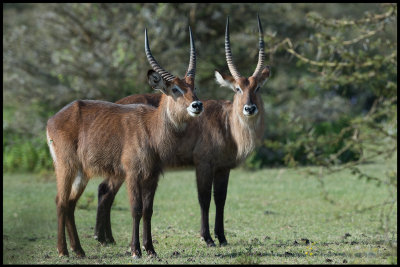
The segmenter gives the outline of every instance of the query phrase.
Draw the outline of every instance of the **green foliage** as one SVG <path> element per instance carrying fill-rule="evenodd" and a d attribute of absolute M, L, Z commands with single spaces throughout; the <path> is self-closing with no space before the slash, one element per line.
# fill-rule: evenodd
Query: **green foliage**
<path fill-rule="evenodd" d="M 3 172 L 37 172 L 50 169 L 53 167 L 51 158 L 48 147 L 44 138 L 27 138 L 26 136 L 3 131 Z"/>
<path fill-rule="evenodd" d="M 164 68 L 179 76 L 184 76 L 187 66 L 189 44 L 187 26 L 192 26 L 196 44 L 198 60 L 196 75 L 198 94 L 201 99 L 233 99 L 231 90 L 220 88 L 215 82 L 214 69 L 229 74 L 224 55 L 224 36 L 226 16 L 230 15 L 232 52 L 236 64 L 243 75 L 250 75 L 254 70 L 258 54 L 256 13 L 260 14 L 264 29 L 267 59 L 266 63 L 272 66 L 272 77 L 261 91 L 266 109 L 264 143 L 246 160 L 244 167 L 255 169 L 270 166 L 308 164 L 342 164 L 360 159 L 364 140 L 352 140 L 356 130 L 359 134 L 367 128 L 356 122 L 367 123 L 373 134 L 385 124 L 395 125 L 391 117 L 377 110 L 381 117 L 368 121 L 359 120 L 371 110 L 375 102 L 397 99 L 397 4 L 273 4 L 257 3 L 227 4 L 215 3 L 209 4 L 193 3 L 180 5 L 167 3 L 129 4 L 100 4 L 90 3 L 52 4 L 8 4 L 4 6 L 3 44 L 3 109 L 4 113 L 3 132 L 8 132 L 3 153 L 7 171 L 51 169 L 51 162 L 45 143 L 45 127 L 47 119 L 65 105 L 76 99 L 98 99 L 114 101 L 131 94 L 152 92 L 146 81 L 146 72 L 150 68 L 143 50 L 144 27 L 148 27 L 153 53 Z M 397 101 L 391 101 L 392 108 L 397 106 Z M 343 117 L 347 120 L 347 127 L 343 123 Z"/>
<path fill-rule="evenodd" d="M 398 124 L 394 119 L 397 115 L 389 111 L 389 107 L 381 105 L 385 100 L 392 103 L 390 108 L 396 108 L 397 90 L 397 46 L 395 35 L 391 34 L 395 26 L 397 11 L 397 4 L 381 5 L 383 13 L 365 13 L 364 17 L 350 19 L 344 18 L 338 19 L 326 18 L 315 12 L 308 13 L 306 17 L 310 26 L 309 35 L 293 45 L 292 40 L 287 37 L 279 43 L 276 37 L 272 38 L 277 45 L 273 51 L 283 50 L 298 58 L 297 67 L 308 70 L 300 77 L 296 91 L 290 91 L 290 97 L 283 94 L 273 96 L 269 105 L 266 109 L 267 115 L 266 119 L 267 127 L 264 144 L 246 161 L 245 166 L 251 168 L 282 164 L 296 165 L 301 164 L 314 164 L 324 166 L 362 160 L 363 147 L 374 139 L 362 140 L 354 138 L 367 128 L 378 138 L 383 125 L 389 124 L 391 129 Z M 363 120 L 366 113 L 373 110 L 381 115 L 372 120 Z"/>
<path fill-rule="evenodd" d="M 348 140 L 352 138 L 352 133 L 347 129 L 351 128 L 351 119 L 345 115 L 333 121 L 326 121 L 316 122 L 311 125 L 309 129 L 305 129 L 305 127 L 291 128 L 283 134 L 278 135 L 264 140 L 263 145 L 246 159 L 245 167 L 251 169 L 256 169 L 268 166 L 276 166 L 288 164 L 292 166 L 301 165 L 321 165 L 323 161 L 329 161 L 332 155 L 339 153 L 337 160 L 333 163 L 340 164 L 360 159 L 362 151 L 355 146 L 348 146 Z M 299 125 L 306 125 L 308 122 L 304 122 Z"/>
<path fill-rule="evenodd" d="M 352 147 L 347 149 L 347 140 L 351 138 L 351 132 L 345 130 L 350 127 L 351 118 L 343 117 L 337 121 L 329 122 L 322 122 L 315 125 L 307 135 L 309 138 L 301 147 L 305 146 L 307 148 L 304 154 L 308 154 L 308 158 L 312 163 L 320 165 L 316 159 L 329 159 L 331 155 L 334 155 L 343 150 L 338 157 L 338 162 L 333 163 L 344 163 L 357 160 L 360 158 L 361 152 Z M 312 140 L 314 142 L 306 142 Z"/>

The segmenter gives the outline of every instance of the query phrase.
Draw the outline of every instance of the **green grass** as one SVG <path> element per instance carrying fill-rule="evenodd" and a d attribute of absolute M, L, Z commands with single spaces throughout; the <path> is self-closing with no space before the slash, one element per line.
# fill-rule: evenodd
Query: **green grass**
<path fill-rule="evenodd" d="M 150 260 L 145 253 L 142 259 L 134 260 L 126 253 L 131 239 L 132 222 L 125 185 L 120 191 L 116 198 L 111 217 L 116 245 L 101 246 L 93 238 L 96 210 L 98 179 L 91 180 L 79 202 L 75 214 L 79 236 L 87 257 L 83 259 L 75 258 L 69 246 L 70 258 L 59 258 L 56 249 L 57 228 L 55 199 L 56 187 L 54 175 L 5 174 L 3 178 L 3 264 L 134 264 L 138 263 L 169 264 L 320 264 L 328 263 L 379 264 L 397 263 L 397 255 L 387 242 L 388 238 L 380 228 L 381 218 L 380 207 L 363 209 L 385 201 L 388 197 L 388 190 L 383 186 L 377 187 L 374 183 L 358 179 L 347 172 L 337 173 L 324 178 L 325 189 L 333 203 L 326 201 L 319 181 L 313 177 L 306 177 L 305 168 L 293 169 L 281 168 L 256 171 L 233 170 L 231 174 L 225 211 L 225 223 L 226 235 L 229 245 L 224 247 L 207 248 L 199 236 L 200 222 L 200 209 L 198 203 L 193 170 L 167 171 L 160 180 L 155 199 L 152 227 L 154 245 L 159 258 Z M 394 163 L 383 162 L 362 166 L 372 174 L 382 175 L 388 167 L 393 168 Z M 210 226 L 213 234 L 215 207 L 212 201 L 210 216 Z M 393 224 L 397 225 L 397 209 L 391 218 Z M 397 245 L 397 227 L 394 241 Z"/>

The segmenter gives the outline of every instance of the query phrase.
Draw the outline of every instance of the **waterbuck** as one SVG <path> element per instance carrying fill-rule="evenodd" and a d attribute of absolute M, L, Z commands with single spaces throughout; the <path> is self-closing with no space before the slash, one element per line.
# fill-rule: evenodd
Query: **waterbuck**
<path fill-rule="evenodd" d="M 176 77 L 163 69 L 152 56 L 148 42 L 147 29 L 145 29 L 145 52 L 152 69 L 148 71 L 148 82 L 154 89 L 162 91 L 159 101 L 158 107 L 142 104 L 122 105 L 104 101 L 84 100 L 78 100 L 70 103 L 48 120 L 47 125 L 47 140 L 53 159 L 57 181 L 57 195 L 56 199 L 58 222 L 58 252 L 60 256 L 68 255 L 65 232 L 65 226 L 68 232 L 71 247 L 77 256 L 84 257 L 85 253 L 80 244 L 74 217 L 74 212 L 76 204 L 91 177 L 98 175 L 107 177 L 107 187 L 111 190 L 118 190 L 122 183 L 126 181 L 133 221 L 133 229 L 131 247 L 132 257 L 141 257 L 141 251 L 139 237 L 139 224 L 143 216 L 143 245 L 148 255 L 156 256 L 152 241 L 151 232 L 151 220 L 153 209 L 153 201 L 159 177 L 163 167 L 170 157 L 176 153 L 177 143 L 181 141 L 188 122 L 197 118 L 202 112 L 203 108 L 194 91 L 195 69 L 196 60 L 194 43 L 191 31 L 189 26 L 191 48 L 190 53 L 190 63 L 186 74 L 183 79 Z"/>
<path fill-rule="evenodd" d="M 209 210 L 212 187 L 216 209 L 215 225 L 214 232 L 221 245 L 227 244 L 224 232 L 224 225 L 223 216 L 230 170 L 239 164 L 253 151 L 257 141 L 262 139 L 264 128 L 264 111 L 263 104 L 259 90 L 267 80 L 270 74 L 270 67 L 264 65 L 265 57 L 263 35 L 260 19 L 258 17 L 259 41 L 259 55 L 257 67 L 251 77 L 242 77 L 233 63 L 229 37 L 229 17 L 226 24 L 225 49 L 227 63 L 232 76 L 221 75 L 218 71 L 215 72 L 216 80 L 220 85 L 230 88 L 235 92 L 233 102 L 224 100 L 204 100 L 204 113 L 199 120 L 193 120 L 188 123 L 185 134 L 176 150 L 176 154 L 168 160 L 167 166 L 194 166 L 196 170 L 198 197 L 201 209 L 201 227 L 200 234 L 208 246 L 216 246 L 209 232 Z M 95 238 L 102 243 L 115 243 L 111 228 L 110 213 L 112 204 L 119 187 L 109 187 L 109 179 L 107 178 L 98 186 L 98 208 L 95 231 Z M 115 102 L 121 104 L 143 103 L 155 106 L 160 104 L 161 94 L 144 94 L 142 95 L 132 95 Z"/>

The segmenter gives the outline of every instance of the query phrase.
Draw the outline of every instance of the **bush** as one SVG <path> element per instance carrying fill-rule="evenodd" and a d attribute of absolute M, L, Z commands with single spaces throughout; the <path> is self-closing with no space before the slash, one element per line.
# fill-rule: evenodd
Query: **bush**
<path fill-rule="evenodd" d="M 3 172 L 37 172 L 46 170 L 50 170 L 53 168 L 52 163 L 52 159 L 47 146 L 45 136 L 42 138 L 35 138 L 5 131 L 7 132 L 3 132 Z"/>
<path fill-rule="evenodd" d="M 315 123 L 308 132 L 308 137 L 304 136 L 305 129 L 296 130 L 295 128 L 289 128 L 293 131 L 287 131 L 274 140 L 267 139 L 263 142 L 262 146 L 250 155 L 245 162 L 244 166 L 249 169 L 257 169 L 268 166 L 282 166 L 287 164 L 296 165 L 298 164 L 303 165 L 321 164 L 324 160 L 332 158 L 332 156 L 338 154 L 336 163 L 340 164 L 358 160 L 361 154 L 360 150 L 352 146 L 347 147 L 347 141 L 352 138 L 350 123 L 351 121 L 349 117 L 345 116 L 333 121 L 324 121 L 319 123 Z"/>

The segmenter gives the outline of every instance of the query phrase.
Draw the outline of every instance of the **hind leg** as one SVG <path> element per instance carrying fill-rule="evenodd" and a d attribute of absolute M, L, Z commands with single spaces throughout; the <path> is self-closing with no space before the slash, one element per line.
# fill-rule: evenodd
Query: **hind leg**
<path fill-rule="evenodd" d="M 66 224 L 72 250 L 75 252 L 78 257 L 84 257 L 85 253 L 81 247 L 76 227 L 74 215 L 76 204 L 83 192 L 86 187 L 88 180 L 86 176 L 79 170 L 72 185 L 72 189 L 69 197 L 68 204 Z"/>
<path fill-rule="evenodd" d="M 110 215 L 112 206 L 115 196 L 120 188 L 124 180 L 119 180 L 114 177 L 108 177 L 98 186 L 98 206 L 97 211 L 95 231 L 94 238 L 103 244 L 106 243 L 115 243 L 112 233 Z"/>
<path fill-rule="evenodd" d="M 59 163 L 56 168 L 57 186 L 57 193 L 56 200 L 58 223 L 57 248 L 59 256 L 67 256 L 69 255 L 66 242 L 65 229 L 67 218 L 68 217 L 69 203 L 68 199 L 71 191 L 72 182 L 74 175 L 71 171 L 66 168 Z"/>

